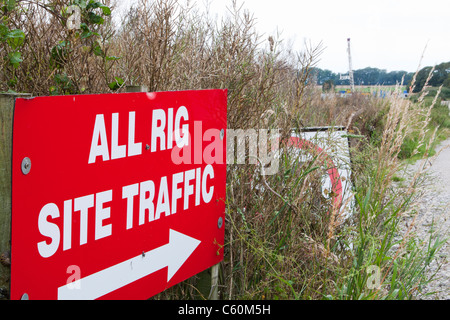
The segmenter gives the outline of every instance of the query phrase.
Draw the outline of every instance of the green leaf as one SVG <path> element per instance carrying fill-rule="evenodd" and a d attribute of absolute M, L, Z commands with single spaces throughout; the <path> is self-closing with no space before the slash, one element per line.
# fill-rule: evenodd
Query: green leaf
<path fill-rule="evenodd" d="M 88 19 L 90 23 L 97 24 L 103 24 L 104 20 L 102 17 L 92 12 L 89 12 L 88 15 Z"/>
<path fill-rule="evenodd" d="M 119 87 L 120 86 L 118 86 L 116 81 L 114 81 L 108 84 L 109 88 L 113 91 L 117 90 Z"/>
<path fill-rule="evenodd" d="M 95 41 L 93 45 L 93 52 L 96 56 L 103 57 L 105 56 L 105 53 L 104 52 L 97 41 Z"/>
<path fill-rule="evenodd" d="M 7 82 L 7 83 L 9 87 L 15 87 L 17 83 L 17 77 L 14 77 L 10 79 Z"/>
<path fill-rule="evenodd" d="M 122 59 L 120 58 L 122 57 L 112 56 L 107 56 L 105 57 L 106 61 L 114 61 Z"/>
<path fill-rule="evenodd" d="M 87 6 L 87 9 L 94 9 L 99 7 L 100 6 L 100 2 L 94 0 L 90 0 Z"/>
<path fill-rule="evenodd" d="M 345 134 L 340 136 L 343 138 L 364 138 L 364 135 L 359 135 L 349 134 Z"/>
<path fill-rule="evenodd" d="M 23 60 L 21 58 L 21 53 L 19 52 L 12 52 L 8 54 L 9 61 L 11 65 L 13 65 L 14 69 L 15 67 L 16 69 Z"/>
<path fill-rule="evenodd" d="M 85 32 L 89 32 L 90 31 L 86 23 L 85 24 L 84 22 L 80 24 L 80 28 Z"/>
<path fill-rule="evenodd" d="M 58 95 L 59 93 L 59 91 L 57 87 L 53 86 L 52 85 L 49 89 L 50 95 Z"/>
<path fill-rule="evenodd" d="M 397 260 L 394 260 L 393 265 L 394 265 L 392 277 L 391 282 L 391 288 L 394 288 L 396 284 L 397 272 L 398 265 Z"/>
<path fill-rule="evenodd" d="M 89 31 L 88 32 L 84 32 L 81 34 L 81 38 L 83 39 L 88 38 L 95 35 L 96 36 L 100 36 L 97 32 L 93 32 Z"/>
<path fill-rule="evenodd" d="M 109 7 L 98 1 L 90 0 L 86 8 L 89 10 L 89 9 L 93 9 L 100 8 L 105 16 L 107 16 L 111 15 L 111 10 Z"/>
<path fill-rule="evenodd" d="M 111 14 L 111 10 L 108 6 L 101 4 L 100 7 L 101 8 L 104 15 L 106 16 L 110 16 Z"/>
<path fill-rule="evenodd" d="M 25 34 L 22 30 L 18 29 L 16 29 L 8 32 L 5 37 L 6 38 L 9 45 L 13 50 L 15 50 L 21 45 L 22 45 L 25 39 Z"/>
<path fill-rule="evenodd" d="M 60 41 L 57 45 L 52 48 L 51 53 L 51 57 L 50 61 L 51 65 L 52 65 L 58 68 L 62 68 L 65 64 L 68 56 L 70 46 L 70 42 L 68 41 Z"/>
<path fill-rule="evenodd" d="M 118 89 L 123 85 L 124 81 L 123 79 L 119 77 L 115 77 L 115 81 L 112 82 L 108 84 L 109 88 L 113 91 L 117 90 Z"/>
<path fill-rule="evenodd" d="M 78 0 L 73 3 L 77 5 L 82 9 L 86 9 L 87 5 L 87 0 Z"/>
<path fill-rule="evenodd" d="M 13 11 L 17 3 L 17 1 L 15 0 L 7 0 L 6 3 L 6 7 L 7 11 Z"/>
<path fill-rule="evenodd" d="M 5 41 L 6 39 L 6 37 L 9 31 L 8 27 L 4 24 L 2 23 L 0 23 L 0 41 Z"/>

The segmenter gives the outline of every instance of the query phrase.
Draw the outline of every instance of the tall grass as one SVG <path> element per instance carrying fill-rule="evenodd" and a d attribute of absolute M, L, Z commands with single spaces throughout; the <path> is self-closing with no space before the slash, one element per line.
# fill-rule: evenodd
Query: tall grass
<path fill-rule="evenodd" d="M 416 142 L 409 156 L 413 157 L 421 152 L 422 160 L 430 154 L 438 127 L 429 136 L 431 111 L 436 101 L 426 107 L 394 95 L 388 101 L 389 107 L 385 120 L 380 145 L 368 145 L 356 158 L 364 157 L 363 173 L 357 176 L 355 195 L 358 210 L 355 224 L 345 231 L 356 235 L 350 250 L 349 269 L 343 269 L 341 280 L 336 283 L 337 294 L 328 296 L 329 298 L 350 299 L 411 299 L 420 296 L 420 290 L 433 278 L 425 271 L 443 244 L 444 240 L 431 233 L 429 239 L 417 239 L 412 232 L 415 225 L 415 202 L 419 200 L 416 194 L 420 184 L 425 162 L 409 181 L 409 185 L 406 190 L 392 187 L 393 176 L 403 167 L 399 157 L 410 135 L 415 136 Z M 379 269 L 380 280 L 376 287 L 367 284 L 373 279 L 370 272 L 372 265 Z M 405 215 L 414 217 L 407 228 L 401 228 Z M 377 156 L 369 156 L 368 152 Z"/>
<path fill-rule="evenodd" d="M 412 207 L 419 181 L 418 175 L 406 193 L 392 188 L 391 180 L 401 167 L 399 159 L 406 140 L 413 134 L 417 137 L 411 154 L 416 154 L 424 146 L 423 156 L 430 150 L 426 140 L 431 107 L 426 108 L 394 95 L 387 99 L 357 95 L 347 98 L 334 97 L 322 99 L 314 84 L 313 68 L 323 50 L 322 45 L 306 45 L 303 52 L 294 52 L 275 36 L 258 34 L 255 18 L 235 1 L 230 2 L 228 14 L 218 21 L 195 5 L 174 0 L 140 1 L 126 12 L 118 26 L 110 19 L 98 28 L 102 49 L 107 55 L 121 59 L 108 59 L 88 54 L 84 40 L 77 39 L 41 7 L 26 2 L 10 23 L 26 32 L 21 65 L 14 72 L 18 80 L 14 90 L 40 95 L 50 95 L 59 87 L 58 93 L 90 93 L 123 92 L 127 85 L 145 85 L 151 91 L 215 88 L 228 88 L 228 124 L 231 129 L 263 128 L 280 130 L 281 151 L 279 173 L 263 177 L 259 165 L 229 165 L 227 177 L 226 227 L 224 259 L 220 266 L 220 298 L 225 299 L 398 299 L 414 297 L 429 279 L 423 273 L 438 250 L 441 241 L 433 239 L 424 244 L 414 237 L 410 229 L 402 235 L 399 228 L 403 215 L 413 214 Z M 344 125 L 352 135 L 351 144 L 355 207 L 353 216 L 345 221 L 322 191 L 321 178 L 326 169 L 319 154 L 310 154 L 308 161 L 304 162 L 306 151 L 294 152 L 287 142 L 292 128 Z M 182 299 L 209 298 L 208 275 L 198 275 L 158 295 L 158 299 Z M 69 57 L 62 70 L 51 64 L 51 49 L 62 40 L 72 41 Z M 380 287 L 371 290 L 367 284 L 371 275 L 366 272 L 371 265 L 381 269 Z M 10 68 L 5 65 L 0 78 L 0 90 L 7 90 Z M 112 89 L 109 85 L 116 78 L 124 81 Z M 54 75 L 63 73 L 68 77 L 64 83 Z M 68 5 L 69 1 L 57 1 L 60 6 Z"/>

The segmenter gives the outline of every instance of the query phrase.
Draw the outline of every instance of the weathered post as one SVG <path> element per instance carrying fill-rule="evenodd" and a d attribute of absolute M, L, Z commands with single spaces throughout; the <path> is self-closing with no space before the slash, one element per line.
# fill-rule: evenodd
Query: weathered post
<path fill-rule="evenodd" d="M 148 90 L 149 89 L 145 86 L 141 85 L 135 85 L 133 86 L 126 86 L 126 88 L 125 88 L 127 93 L 138 92 L 147 92 Z"/>
<path fill-rule="evenodd" d="M 215 264 L 211 269 L 211 300 L 219 300 L 218 286 L 219 274 L 219 264 Z"/>
<path fill-rule="evenodd" d="M 11 209 L 11 182 L 12 184 L 11 173 L 12 143 L 13 116 L 14 104 L 15 98 L 30 96 L 29 94 L 18 94 L 0 93 L 0 299 L 7 299 L 9 296 L 10 262 Z"/>
<path fill-rule="evenodd" d="M 4 94 L 0 94 L 0 263 L 0 299 L 4 299 L 8 297 L 9 293 L 10 257 L 10 233 L 11 211 L 11 162 L 12 140 L 12 126 L 14 99 L 15 95 Z"/>

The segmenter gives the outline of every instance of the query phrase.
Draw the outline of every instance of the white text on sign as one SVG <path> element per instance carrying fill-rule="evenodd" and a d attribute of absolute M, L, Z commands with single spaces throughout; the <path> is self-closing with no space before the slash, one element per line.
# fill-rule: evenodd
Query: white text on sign
<path fill-rule="evenodd" d="M 119 145 L 119 113 L 113 113 L 111 117 L 111 133 L 108 140 L 105 122 L 105 118 L 104 114 L 100 114 L 96 115 L 90 150 L 88 164 L 95 163 L 98 157 L 105 161 L 140 155 L 142 154 L 142 142 L 135 142 L 136 112 L 130 111 L 128 117 L 128 144 Z M 158 109 L 153 110 L 152 114 L 151 131 L 151 140 L 150 151 L 153 152 L 173 149 L 174 142 L 178 148 L 183 148 L 183 146 L 188 146 L 189 140 L 189 124 L 185 123 L 189 118 L 188 112 L 185 106 L 180 106 L 174 114 L 174 108 L 168 108 L 168 110 Z M 110 148 L 108 143 L 110 141 Z"/>
<path fill-rule="evenodd" d="M 208 164 L 203 171 L 199 168 L 189 170 L 174 174 L 170 177 L 165 176 L 161 177 L 158 190 L 156 190 L 154 181 L 150 180 L 122 187 L 122 194 L 121 199 L 127 203 L 126 218 L 126 230 L 134 228 L 134 216 L 138 215 L 138 226 L 159 220 L 163 214 L 167 217 L 176 213 L 182 208 L 183 211 L 189 210 L 190 198 L 195 199 L 194 206 L 208 203 L 212 200 L 214 192 L 214 186 L 211 182 L 214 177 L 214 167 Z M 40 211 L 38 219 L 38 228 L 41 235 L 48 238 L 37 243 L 37 248 L 41 257 L 48 258 L 54 255 L 60 247 L 62 237 L 62 251 L 70 250 L 73 244 L 72 237 L 73 230 L 72 223 L 75 214 L 78 215 L 76 220 L 79 221 L 79 246 L 84 245 L 93 240 L 98 240 L 112 235 L 114 229 L 111 223 L 108 224 L 108 220 L 116 211 L 107 204 L 113 200 L 113 189 L 98 193 L 67 200 L 60 204 L 63 213 L 61 217 L 61 210 L 55 202 L 44 205 Z M 93 235 L 88 235 L 88 225 L 89 217 L 92 213 L 95 217 L 95 231 Z M 133 209 L 134 196 L 139 198 L 139 208 Z M 172 187 L 169 191 L 168 178 L 172 179 Z"/>

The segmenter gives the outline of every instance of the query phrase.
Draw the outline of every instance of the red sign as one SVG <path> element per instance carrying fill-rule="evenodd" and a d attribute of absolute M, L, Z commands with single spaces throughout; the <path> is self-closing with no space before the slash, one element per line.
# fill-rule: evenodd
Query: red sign
<path fill-rule="evenodd" d="M 26 295 L 31 299 L 146 299 L 220 262 L 223 258 L 226 181 L 226 90 L 203 90 L 197 91 L 40 97 L 16 100 L 14 114 L 12 184 L 11 299 L 19 299 Z"/>

